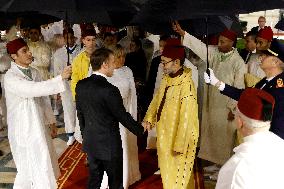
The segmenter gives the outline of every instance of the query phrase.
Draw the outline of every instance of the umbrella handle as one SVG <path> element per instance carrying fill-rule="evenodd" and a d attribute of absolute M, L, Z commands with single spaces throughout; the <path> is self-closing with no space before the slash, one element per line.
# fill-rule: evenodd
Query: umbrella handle
<path fill-rule="evenodd" d="M 207 67 L 206 72 L 210 78 L 209 63 L 209 51 L 208 49 L 209 47 L 208 48 L 209 44 L 208 32 L 209 34 L 208 29 L 208 17 L 205 18 L 206 24 L 206 52 L 207 50 L 206 57 L 206 61 Z M 207 85 L 210 85 L 210 83 L 207 83 Z"/>

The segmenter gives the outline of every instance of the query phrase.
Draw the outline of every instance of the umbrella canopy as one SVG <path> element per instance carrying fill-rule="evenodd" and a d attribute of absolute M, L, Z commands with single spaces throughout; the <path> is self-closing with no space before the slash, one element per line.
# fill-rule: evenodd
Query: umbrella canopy
<path fill-rule="evenodd" d="M 219 34 L 220 33 L 224 30 L 226 29 L 230 29 L 234 31 L 238 34 L 238 37 L 243 37 L 243 33 L 241 24 L 240 24 L 239 20 L 236 16 L 232 15 L 233 16 L 211 16 L 200 18 L 192 19 L 183 21 L 179 21 L 189 33 L 196 36 L 211 35 Z M 208 26 L 208 32 L 207 30 L 206 26 L 207 28 Z"/>
<path fill-rule="evenodd" d="M 214 16 L 200 17 L 191 19 L 181 20 L 179 22 L 180 24 L 186 31 L 195 36 L 212 35 L 218 34 L 224 30 L 225 29 L 231 29 L 235 31 L 238 35 L 238 37 L 243 37 L 243 33 L 241 25 L 238 18 L 237 17 L 232 15 L 233 16 Z M 146 22 L 145 24 L 144 20 L 136 20 L 136 24 L 140 25 L 142 27 L 147 31 L 153 34 L 166 35 L 170 35 L 175 34 L 171 27 L 171 23 L 169 22 L 159 22 L 159 20 L 154 20 L 151 22 Z M 208 32 L 207 30 L 206 26 L 207 28 L 208 26 Z"/>
<path fill-rule="evenodd" d="M 129 22 L 134 14 L 136 14 L 136 10 L 134 6 L 127 0 L 110 0 L 106 1 L 96 0 L 58 0 L 50 2 L 50 0 L 0 0 L 3 1 L 0 7 L 0 12 L 14 12 L 33 11 L 35 10 L 40 13 L 47 14 L 64 19 L 65 19 L 67 12 L 68 18 L 68 22 L 74 23 L 89 22 L 95 22 L 104 24 L 109 25 L 113 25 L 117 26 L 124 25 Z"/>
<path fill-rule="evenodd" d="M 74 0 L 58 0 L 50 2 L 49 0 L 24 0 L 26 1 L 18 0 L 0 0 L 3 1 L 2 4 L 0 11 L 5 12 L 18 12 L 31 11 L 35 11 L 35 10 L 39 12 L 43 11 L 54 10 L 52 11 L 63 10 L 65 11 L 70 10 L 76 10 L 76 1 Z"/>
<path fill-rule="evenodd" d="M 275 26 L 275 28 L 280 30 L 284 31 L 284 19 L 282 18 Z"/>
<path fill-rule="evenodd" d="M 9 29 L 9 28 L 17 23 L 18 19 L 22 20 L 21 21 L 21 25 L 20 23 L 21 28 L 27 28 L 30 26 L 39 26 L 50 23 L 55 22 L 61 20 L 60 18 L 53 16 L 45 14 L 41 14 L 37 12 L 24 12 L 12 13 L 8 13 L 0 12 L 0 29 L 3 30 Z"/>
<path fill-rule="evenodd" d="M 223 15 L 229 15 L 238 14 L 271 9 L 280 8 L 284 8 L 284 0 L 268 0 L 270 1 L 262 0 L 237 0 L 239 1 L 231 0 L 176 0 L 148 0 L 144 5 L 136 16 L 134 17 L 133 22 L 137 20 L 145 20 L 145 22 L 151 22 L 158 19 L 162 22 L 166 21 L 179 20 L 191 19 L 192 18 L 216 15 L 222 16 Z"/>

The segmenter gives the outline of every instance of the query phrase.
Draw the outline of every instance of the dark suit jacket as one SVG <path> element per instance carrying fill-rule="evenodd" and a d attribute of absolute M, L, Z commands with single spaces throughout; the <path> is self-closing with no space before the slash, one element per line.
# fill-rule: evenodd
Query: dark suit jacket
<path fill-rule="evenodd" d="M 241 49 L 239 52 L 239 54 L 245 62 L 246 64 L 246 59 L 249 53 L 250 52 L 245 49 Z"/>
<path fill-rule="evenodd" d="M 268 82 L 262 90 L 263 90 L 271 94 L 275 99 L 275 105 L 274 109 L 273 114 L 270 131 L 271 131 L 283 139 L 284 139 L 284 84 L 282 88 L 277 84 L 277 80 L 280 81 L 284 82 L 284 72 L 282 72 L 282 73 L 273 78 L 272 80 Z M 224 90 L 221 93 L 234 99 L 238 101 L 244 89 L 238 89 L 228 85 L 226 85 Z M 256 88 L 260 89 L 264 84 L 266 82 L 266 78 L 264 78 L 256 84 L 255 88 Z"/>
<path fill-rule="evenodd" d="M 252 32 L 257 34 L 259 30 L 258 31 L 259 27 L 260 26 L 256 26 L 251 29 Z"/>
<path fill-rule="evenodd" d="M 124 109 L 123 101 L 118 88 L 109 83 L 104 77 L 97 75 L 93 75 L 88 78 L 82 80 L 77 83 L 76 90 L 76 102 L 77 114 L 83 139 L 83 149 L 86 153 L 90 154 L 95 158 L 103 160 L 109 160 L 113 158 L 122 157 L 122 147 L 121 138 L 119 130 L 119 122 L 127 128 L 131 132 L 138 136 L 142 136 L 144 132 L 144 128 L 134 120 L 130 114 Z"/>

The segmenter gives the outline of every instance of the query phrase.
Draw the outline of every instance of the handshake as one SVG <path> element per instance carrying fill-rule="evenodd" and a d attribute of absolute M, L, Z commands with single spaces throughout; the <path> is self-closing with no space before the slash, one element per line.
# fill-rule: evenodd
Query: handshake
<path fill-rule="evenodd" d="M 144 133 L 147 129 L 148 133 L 151 129 L 151 123 L 147 122 L 148 121 L 144 121 L 143 120 L 142 125 L 144 128 Z"/>

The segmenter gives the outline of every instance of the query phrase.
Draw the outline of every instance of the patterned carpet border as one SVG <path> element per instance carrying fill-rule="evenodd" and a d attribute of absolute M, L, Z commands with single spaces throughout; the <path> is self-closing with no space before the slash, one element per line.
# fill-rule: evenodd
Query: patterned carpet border
<path fill-rule="evenodd" d="M 70 147 L 67 148 L 67 149 L 62 155 L 59 159 L 59 166 L 61 173 L 61 175 L 57 181 L 58 185 L 58 189 L 62 189 L 65 183 L 70 176 L 73 172 L 76 167 L 82 158 L 86 156 L 85 155 L 81 150 L 81 144 L 77 142 L 75 144 Z"/>
<path fill-rule="evenodd" d="M 82 189 L 86 187 L 88 175 L 87 166 L 86 168 L 84 164 L 86 156 L 81 150 L 81 144 L 77 142 L 75 144 L 67 148 L 67 149 L 62 155 L 59 159 L 59 164 L 61 175 L 57 182 L 58 182 L 58 189 Z M 136 183 L 129 187 L 129 189 L 147 189 L 149 188 L 162 189 L 162 181 L 160 175 L 152 175 L 157 170 L 158 166 L 157 160 L 156 151 L 146 151 L 139 155 L 141 173 L 142 175 L 142 179 Z M 205 189 L 204 182 L 203 174 L 201 166 L 201 160 L 197 158 L 194 165 L 194 173 L 195 189 Z"/>

